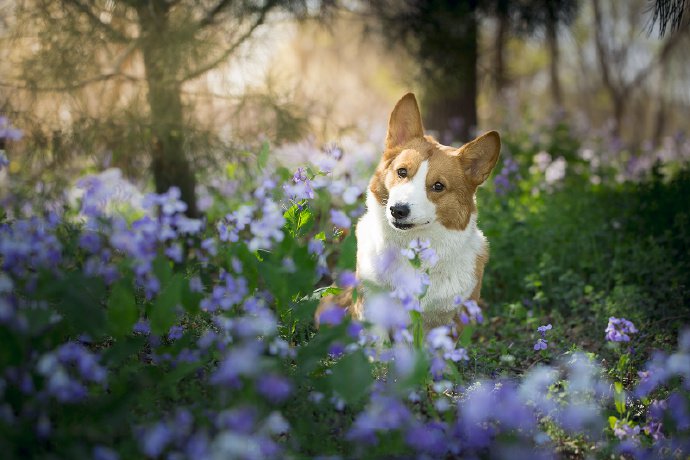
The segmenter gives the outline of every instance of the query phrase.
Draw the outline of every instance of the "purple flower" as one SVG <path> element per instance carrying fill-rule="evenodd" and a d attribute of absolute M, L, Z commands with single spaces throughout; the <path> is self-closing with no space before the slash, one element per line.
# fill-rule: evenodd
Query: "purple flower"
<path fill-rule="evenodd" d="M 459 314 L 460 319 L 463 324 L 467 324 L 471 322 L 482 323 L 483 321 L 483 316 L 481 308 L 476 301 L 471 299 L 464 300 L 459 296 L 454 297 L 454 304 L 456 307 L 460 307 Z"/>
<path fill-rule="evenodd" d="M 141 449 L 146 456 L 154 458 L 160 456 L 164 451 L 167 446 L 173 439 L 173 434 L 167 424 L 162 422 L 159 422 L 151 428 L 145 430 L 140 441 Z"/>
<path fill-rule="evenodd" d="M 145 335 L 151 334 L 150 333 L 150 327 L 149 322 L 145 319 L 141 319 L 136 323 L 134 324 L 133 328 L 133 332 L 138 333 Z"/>
<path fill-rule="evenodd" d="M 518 163 L 513 158 L 506 156 L 503 163 L 503 166 L 500 172 L 495 176 L 494 181 L 496 192 L 499 196 L 505 195 L 516 188 L 515 184 L 510 179 L 520 180 Z"/>
<path fill-rule="evenodd" d="M 392 396 L 374 393 L 371 398 L 371 401 L 365 410 L 359 413 L 346 437 L 351 440 L 358 440 L 370 444 L 376 443 L 376 432 L 388 432 L 402 427 L 412 416 L 406 406 L 399 400 Z"/>
<path fill-rule="evenodd" d="M 633 334 L 638 332 L 632 322 L 624 318 L 620 318 L 610 317 L 606 330 L 606 340 L 614 342 L 626 342 L 630 341 L 630 336 L 627 334 Z"/>
<path fill-rule="evenodd" d="M 194 235 L 200 232 L 203 227 L 203 222 L 199 219 L 192 219 L 185 216 L 181 214 L 176 214 L 173 219 L 173 224 L 177 229 L 179 233 L 187 235 Z"/>
<path fill-rule="evenodd" d="M 277 404 L 286 400 L 290 394 L 292 390 L 290 382 L 281 376 L 273 374 L 269 374 L 259 378 L 256 386 L 259 393 L 270 401 Z"/>
<path fill-rule="evenodd" d="M 11 126 L 8 118 L 4 116 L 0 116 L 0 139 L 4 139 L 9 140 L 16 141 L 20 140 L 23 136 L 22 131 Z M 2 168 L 0 165 L 0 171 Z"/>
<path fill-rule="evenodd" d="M 328 351 L 328 355 L 336 358 L 342 356 L 345 350 L 345 346 L 340 342 L 333 342 L 329 347 Z"/>
<path fill-rule="evenodd" d="M 82 345 L 75 342 L 68 342 L 60 347 L 57 351 L 58 360 L 63 364 L 67 365 L 71 364 L 75 365 L 80 374 L 83 379 L 93 382 L 103 382 L 106 377 L 106 370 L 98 364 L 97 357 Z"/>
<path fill-rule="evenodd" d="M 468 361 L 469 357 L 466 349 L 462 348 L 457 348 L 444 353 L 444 358 L 450 360 L 454 362 L 458 362 L 462 360 Z"/>
<path fill-rule="evenodd" d="M 79 239 L 79 246 L 89 252 L 94 253 L 98 252 L 101 248 L 101 239 L 99 234 L 94 232 L 86 231 L 82 233 Z"/>
<path fill-rule="evenodd" d="M 254 430 L 257 417 L 256 409 L 252 407 L 240 407 L 220 412 L 217 416 L 215 422 L 216 426 L 220 429 L 228 429 L 241 434 L 249 434 Z"/>
<path fill-rule="evenodd" d="M 613 428 L 614 434 L 619 440 L 629 438 L 636 439 L 640 432 L 640 426 L 632 426 L 629 422 L 622 420 L 616 420 L 615 424 Z"/>
<path fill-rule="evenodd" d="M 1 171 L 8 166 L 9 166 L 10 163 L 8 157 L 7 159 L 6 153 L 2 150 L 0 150 L 0 171 Z"/>
<path fill-rule="evenodd" d="M 542 337 L 545 337 L 545 335 L 547 331 L 552 329 L 552 325 L 550 324 L 542 326 L 541 326 L 537 328 L 537 331 L 541 333 Z"/>
<path fill-rule="evenodd" d="M 286 196 L 290 197 L 294 201 L 298 201 L 315 198 L 314 191 L 304 168 L 299 167 L 292 178 L 293 182 L 292 184 L 286 184 L 283 186 Z"/>
<path fill-rule="evenodd" d="M 186 211 L 187 207 L 187 204 L 180 200 L 181 192 L 179 188 L 175 186 L 169 188 L 167 193 L 158 196 L 158 203 L 161 207 L 161 212 L 165 215 L 172 215 L 177 213 Z"/>
<path fill-rule="evenodd" d="M 174 243 L 169 247 L 164 250 L 165 255 L 175 262 L 177 263 L 181 263 L 183 258 L 183 251 L 182 246 L 178 243 Z"/>
<path fill-rule="evenodd" d="M 93 460 L 119 460 L 119 454 L 115 451 L 111 449 L 104 446 L 99 445 L 94 447 L 93 452 Z"/>
<path fill-rule="evenodd" d="M 535 351 L 544 350 L 548 347 L 547 342 L 545 339 L 539 338 L 537 342 L 534 345 L 534 349 Z"/>
<path fill-rule="evenodd" d="M 260 368 L 256 365 L 259 361 L 261 350 L 258 346 L 259 342 L 250 342 L 240 346 L 236 346 L 229 350 L 216 371 L 211 377 L 210 382 L 215 385 L 229 385 L 233 386 L 237 384 L 239 376 L 253 376 L 260 372 Z"/>
<path fill-rule="evenodd" d="M 319 323 L 334 326 L 340 324 L 346 315 L 346 310 L 335 305 L 334 305 L 329 308 L 325 309 L 319 316 Z"/>
<path fill-rule="evenodd" d="M 250 223 L 250 231 L 253 236 L 249 242 L 248 246 L 251 251 L 255 251 L 259 249 L 270 249 L 272 246 L 272 241 L 279 242 L 283 240 L 284 236 L 282 229 L 285 223 L 283 213 L 278 205 L 272 201 L 266 200 L 262 208 L 262 214 L 261 218 L 255 220 Z"/>
<path fill-rule="evenodd" d="M 343 151 L 338 145 L 334 144 L 328 144 L 324 149 L 327 154 L 333 158 L 337 160 L 340 160 L 343 156 Z"/>
<path fill-rule="evenodd" d="M 346 270 L 341 273 L 338 278 L 338 285 L 343 288 L 348 288 L 356 286 L 359 283 L 354 272 Z"/>
<path fill-rule="evenodd" d="M 407 430 L 405 437 L 405 442 L 414 449 L 420 452 L 424 452 L 432 455 L 436 457 L 442 457 L 446 449 L 446 440 L 444 435 L 443 424 L 437 422 L 433 422 L 427 425 L 416 425 Z"/>
<path fill-rule="evenodd" d="M 386 295 L 376 295 L 367 298 L 364 306 L 365 314 L 365 318 L 385 330 L 394 330 L 405 327 L 409 324 L 410 318 L 407 311 L 400 302 Z"/>
<path fill-rule="evenodd" d="M 335 209 L 330 209 L 330 218 L 333 224 L 337 227 L 344 229 L 349 229 L 351 225 L 351 221 L 349 217 L 343 212 Z"/>
<path fill-rule="evenodd" d="M 418 256 L 425 266 L 429 268 L 434 266 L 439 262 L 439 258 L 435 251 L 431 248 L 429 239 L 424 239 L 416 238 L 411 240 L 407 248 L 401 250 L 402 255 L 411 260 L 415 259 Z"/>
<path fill-rule="evenodd" d="M 323 254 L 325 246 L 323 241 L 319 239 L 311 239 L 308 243 L 308 250 L 309 254 L 316 255 L 318 256 Z"/>
<path fill-rule="evenodd" d="M 181 339 L 182 338 L 184 331 L 184 327 L 180 326 L 172 326 L 169 331 L 168 335 L 168 339 L 172 341 Z"/>

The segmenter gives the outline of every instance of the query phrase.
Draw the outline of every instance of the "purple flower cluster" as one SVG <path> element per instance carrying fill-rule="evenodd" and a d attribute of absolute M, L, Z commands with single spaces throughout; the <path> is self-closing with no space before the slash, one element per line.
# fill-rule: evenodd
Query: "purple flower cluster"
<path fill-rule="evenodd" d="M 518 163 L 510 156 L 505 156 L 503 162 L 503 166 L 500 172 L 494 177 L 494 183 L 496 192 L 500 197 L 507 194 L 516 188 L 515 182 L 520 180 L 519 167 Z"/>
<path fill-rule="evenodd" d="M 431 247 L 431 242 L 427 239 L 416 238 L 411 240 L 407 248 L 401 250 L 401 254 L 409 260 L 414 260 L 418 259 L 422 264 L 423 267 L 428 268 L 434 267 L 438 263 L 439 258 L 435 251 Z"/>
<path fill-rule="evenodd" d="M 263 204 L 258 208 L 253 205 L 242 205 L 236 210 L 226 216 L 224 221 L 219 221 L 217 225 L 220 241 L 239 242 L 241 232 L 248 229 L 250 236 L 247 242 L 248 247 L 252 252 L 261 249 L 270 249 L 274 242 L 281 242 L 285 236 L 282 231 L 285 221 L 281 208 L 273 201 L 264 197 Z"/>
<path fill-rule="evenodd" d="M 62 259 L 62 245 L 54 233 L 56 222 L 53 218 L 44 219 L 35 216 L 30 218 L 17 220 L 11 224 L 0 224 L 0 257 L 2 269 L 18 278 L 31 278 L 36 271 L 42 269 L 48 269 L 55 270 Z"/>
<path fill-rule="evenodd" d="M 240 275 L 233 277 L 229 272 L 221 271 L 218 282 L 213 287 L 210 295 L 202 300 L 200 306 L 203 311 L 214 312 L 218 310 L 228 310 L 235 306 L 240 304 L 249 293 L 246 279 Z"/>
<path fill-rule="evenodd" d="M 454 305 L 458 311 L 460 321 L 464 324 L 469 324 L 470 322 L 477 323 L 483 323 L 483 316 L 481 308 L 476 301 L 471 299 L 463 300 L 461 296 L 456 296 L 453 301 Z"/>
<path fill-rule="evenodd" d="M 304 168 L 299 167 L 293 176 L 292 183 L 285 184 L 283 187 L 285 194 L 292 202 L 299 202 L 304 200 L 313 199 L 315 195 L 311 182 Z"/>
<path fill-rule="evenodd" d="M 538 326 L 537 330 L 541 335 L 541 336 L 534 345 L 534 351 L 545 350 L 548 346 L 548 342 L 546 339 L 546 332 L 552 329 L 552 324 Z"/>
<path fill-rule="evenodd" d="M 606 335 L 606 340 L 614 342 L 629 342 L 630 338 L 629 334 L 637 333 L 638 331 L 631 321 L 624 318 L 620 318 L 610 317 L 607 327 L 605 331 Z"/>
<path fill-rule="evenodd" d="M 98 362 L 97 357 L 82 345 L 74 342 L 68 342 L 53 352 L 43 355 L 37 363 L 37 372 L 46 378 L 47 391 L 59 401 L 65 403 L 71 403 L 80 402 L 86 398 L 88 393 L 86 385 L 90 383 L 105 384 L 106 376 L 106 371 Z"/>

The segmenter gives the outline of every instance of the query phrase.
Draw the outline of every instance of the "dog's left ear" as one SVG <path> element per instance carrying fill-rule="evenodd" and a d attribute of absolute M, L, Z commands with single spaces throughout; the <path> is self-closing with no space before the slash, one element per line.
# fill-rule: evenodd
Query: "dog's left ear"
<path fill-rule="evenodd" d="M 477 186 L 481 184 L 488 178 L 498 159 L 501 145 L 499 133 L 495 131 L 490 131 L 461 147 L 459 151 L 459 155 L 463 170 L 466 176 Z"/>

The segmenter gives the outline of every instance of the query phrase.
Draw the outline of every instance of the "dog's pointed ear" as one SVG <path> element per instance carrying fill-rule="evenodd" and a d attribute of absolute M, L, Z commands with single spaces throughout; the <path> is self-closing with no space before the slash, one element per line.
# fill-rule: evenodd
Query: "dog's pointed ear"
<path fill-rule="evenodd" d="M 468 178 L 477 186 L 481 184 L 488 178 L 498 159 L 501 145 L 500 137 L 497 131 L 490 131 L 461 147 L 459 151 L 459 155 L 462 167 L 466 177 Z"/>
<path fill-rule="evenodd" d="M 417 101 L 413 93 L 406 93 L 397 103 L 390 116 L 386 141 L 386 149 L 390 149 L 399 146 L 403 145 L 414 138 L 423 137 L 424 133 L 421 117 Z"/>

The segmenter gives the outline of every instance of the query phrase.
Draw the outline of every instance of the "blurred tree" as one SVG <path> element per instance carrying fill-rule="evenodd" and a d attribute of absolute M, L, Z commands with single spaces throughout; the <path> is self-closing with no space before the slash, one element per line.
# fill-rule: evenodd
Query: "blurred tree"
<path fill-rule="evenodd" d="M 479 2 L 475 0 L 408 0 L 400 1 L 389 0 L 371 3 L 371 7 L 381 23 L 383 32 L 391 44 L 401 45 L 416 58 L 420 66 L 420 79 L 425 90 L 423 100 L 426 115 L 425 124 L 428 128 L 438 131 L 444 139 L 465 140 L 472 138 L 477 122 L 476 100 L 478 92 L 478 22 L 482 16 L 494 16 L 498 22 L 494 45 L 494 85 L 499 92 L 507 85 L 505 50 L 506 42 L 510 32 L 533 33 L 543 27 L 549 48 L 550 62 L 551 90 L 556 105 L 562 105 L 562 93 L 559 74 L 558 28 L 562 24 L 570 24 L 576 16 L 578 0 L 494 0 Z"/>
<path fill-rule="evenodd" d="M 599 67 L 604 88 L 611 101 L 614 121 L 612 135 L 620 137 L 626 110 L 634 95 L 656 69 L 662 69 L 672 53 L 690 32 L 690 28 L 685 27 L 666 37 L 656 49 L 642 53 L 634 47 L 640 35 L 647 7 L 646 2 L 641 0 L 627 2 L 624 6 L 614 1 L 602 4 L 601 0 L 591 0 L 594 18 L 594 43 Z M 646 57 L 645 61 L 640 62 L 640 54 Z M 660 134 L 654 136 L 659 138 Z"/>
<path fill-rule="evenodd" d="M 503 0 L 513 11 L 511 12 L 514 19 L 514 28 L 519 34 L 530 35 L 543 30 L 549 56 L 550 91 L 555 106 L 560 108 L 564 106 L 561 80 L 560 75 L 560 60 L 559 27 L 571 25 L 577 16 L 579 4 L 579 0 L 523 0 L 510 2 Z"/>
<path fill-rule="evenodd" d="M 425 90 L 421 101 L 425 106 L 425 127 L 438 131 L 445 140 L 469 140 L 474 133 L 477 123 L 477 86 L 478 28 L 479 2 L 475 0 L 384 0 L 370 3 L 371 9 L 380 22 L 382 31 L 389 42 L 408 51 L 418 62 L 420 79 Z"/>
<path fill-rule="evenodd" d="M 172 186 L 179 186 L 190 215 L 196 215 L 195 185 L 196 179 L 185 150 L 186 107 L 182 96 L 184 85 L 225 63 L 238 49 L 266 20 L 268 13 L 282 6 L 296 12 L 304 3 L 292 0 L 94 0 L 28 0 L 17 3 L 16 14 L 31 26 L 24 29 L 36 33 L 36 43 L 23 59 L 22 79 L 30 89 L 70 92 L 81 90 L 101 81 L 143 81 L 147 91 L 144 111 L 148 114 L 151 167 L 157 193 L 165 192 Z"/>

